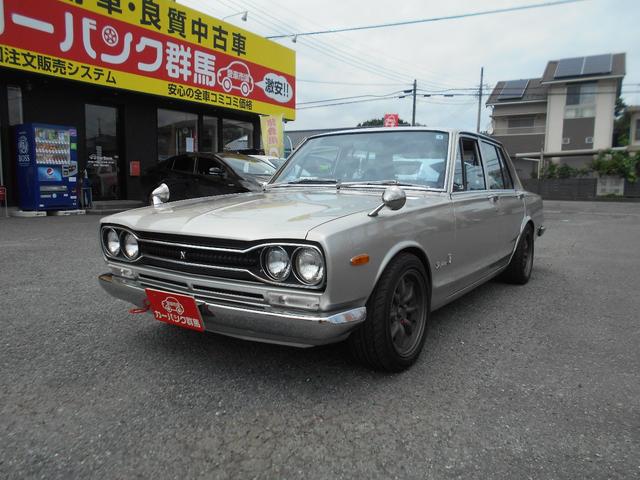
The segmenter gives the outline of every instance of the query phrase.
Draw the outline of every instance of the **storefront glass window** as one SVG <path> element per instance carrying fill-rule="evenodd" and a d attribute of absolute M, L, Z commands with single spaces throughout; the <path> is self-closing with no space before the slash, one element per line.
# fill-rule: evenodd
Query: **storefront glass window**
<path fill-rule="evenodd" d="M 253 123 L 228 119 L 223 119 L 223 142 L 225 151 L 235 151 L 250 148 L 254 148 L 253 137 Z"/>
<path fill-rule="evenodd" d="M 197 114 L 162 109 L 158 109 L 158 122 L 157 126 L 158 150 L 158 160 L 161 161 L 178 154 L 197 151 L 197 122 L 198 118 Z"/>
<path fill-rule="evenodd" d="M 203 118 L 203 128 L 201 144 L 201 152 L 216 153 L 218 150 L 218 118 L 204 115 Z"/>
<path fill-rule="evenodd" d="M 22 96 L 21 87 L 17 86 L 7 86 L 8 102 L 8 115 L 9 125 L 11 126 L 23 123 Z"/>
<path fill-rule="evenodd" d="M 91 187 L 93 200 L 115 200 L 121 198 L 119 177 L 120 165 L 117 119 L 117 109 L 114 107 L 86 104 L 85 109 L 86 149 L 87 156 L 86 163 L 86 170 L 88 177 L 88 182 Z"/>

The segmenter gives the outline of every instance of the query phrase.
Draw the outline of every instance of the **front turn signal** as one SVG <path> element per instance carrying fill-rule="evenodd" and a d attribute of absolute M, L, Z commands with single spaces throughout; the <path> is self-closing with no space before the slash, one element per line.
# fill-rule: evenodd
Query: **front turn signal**
<path fill-rule="evenodd" d="M 368 254 L 361 254 L 353 257 L 350 260 L 351 265 L 355 266 L 364 265 L 368 263 L 369 263 L 370 258 Z"/>

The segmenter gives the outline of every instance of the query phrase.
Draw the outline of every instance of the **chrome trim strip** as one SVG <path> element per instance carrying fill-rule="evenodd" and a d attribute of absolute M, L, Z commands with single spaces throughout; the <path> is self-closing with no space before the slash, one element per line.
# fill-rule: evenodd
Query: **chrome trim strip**
<path fill-rule="evenodd" d="M 319 252 L 321 250 L 314 245 L 286 242 L 279 243 L 275 242 L 262 243 L 246 249 L 236 249 L 221 247 L 213 247 L 197 245 L 192 245 L 180 243 L 156 240 L 148 239 L 139 239 L 139 242 L 146 243 L 150 243 L 186 248 L 233 253 L 246 253 L 261 248 L 273 246 L 306 247 L 316 248 Z M 208 237 L 200 237 L 204 239 Z"/>
<path fill-rule="evenodd" d="M 250 275 L 261 282 L 272 285 L 293 288 L 299 288 L 311 290 L 317 290 L 323 286 L 324 281 L 318 285 L 296 284 L 273 281 L 259 276 L 247 269 L 236 268 L 232 267 L 226 267 L 186 262 L 170 259 L 148 255 L 146 255 L 145 258 L 168 262 L 186 266 L 206 268 L 216 270 L 231 271 L 250 274 Z M 148 266 L 152 268 L 163 268 L 150 265 Z M 186 272 L 182 272 L 181 273 L 186 274 Z"/>

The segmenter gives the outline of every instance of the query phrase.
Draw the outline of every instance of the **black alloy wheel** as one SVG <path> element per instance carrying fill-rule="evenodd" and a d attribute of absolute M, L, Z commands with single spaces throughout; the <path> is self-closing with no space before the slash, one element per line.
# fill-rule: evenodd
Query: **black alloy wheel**
<path fill-rule="evenodd" d="M 381 276 L 367 303 L 367 319 L 349 338 L 350 348 L 355 358 L 362 363 L 375 369 L 391 372 L 399 372 L 409 367 L 417 360 L 423 347 L 426 335 L 429 310 L 430 289 L 426 272 L 423 264 L 415 255 L 408 253 L 400 253 L 389 264 Z"/>
<path fill-rule="evenodd" d="M 533 267 L 534 253 L 534 230 L 530 224 L 525 227 L 521 235 L 518 245 L 509 264 L 501 276 L 504 281 L 515 284 L 523 285 L 527 283 L 530 279 Z"/>

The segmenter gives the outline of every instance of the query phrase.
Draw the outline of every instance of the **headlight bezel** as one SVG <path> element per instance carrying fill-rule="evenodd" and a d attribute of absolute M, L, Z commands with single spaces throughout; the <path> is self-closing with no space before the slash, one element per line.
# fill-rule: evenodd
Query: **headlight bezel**
<path fill-rule="evenodd" d="M 314 244 L 303 242 L 291 242 L 283 241 L 281 242 L 273 242 L 260 245 L 261 250 L 260 261 L 261 279 L 265 282 L 276 286 L 307 289 L 314 290 L 321 290 L 325 286 L 327 275 L 327 266 L 325 256 L 321 247 Z M 316 252 L 322 263 L 322 277 L 315 283 L 310 283 L 304 280 L 304 277 L 297 271 L 296 264 L 296 260 L 300 250 L 309 249 Z M 283 279 L 277 279 L 270 274 L 266 266 L 266 257 L 267 253 L 270 249 L 279 247 L 286 251 L 289 257 L 291 267 L 288 275 Z"/>
<path fill-rule="evenodd" d="M 127 260 L 132 261 L 136 260 L 140 255 L 140 249 L 138 240 L 136 236 L 130 232 L 126 231 L 123 231 L 120 237 L 120 248 L 124 256 Z M 135 245 L 135 252 L 132 256 L 128 252 L 128 246 L 127 242 L 129 238 L 132 239 Z"/>
<path fill-rule="evenodd" d="M 113 228 L 107 228 L 103 230 L 102 240 L 103 248 L 109 256 L 116 258 L 121 252 L 120 234 Z M 115 235 L 115 243 L 117 244 L 117 248 L 115 251 L 111 251 L 110 244 L 114 241 L 108 237 L 112 234 Z"/>
<path fill-rule="evenodd" d="M 264 272 L 269 278 L 271 280 L 276 282 L 283 283 L 290 277 L 293 268 L 292 257 L 283 246 L 277 245 L 265 246 L 262 255 L 262 268 Z M 272 252 L 276 252 L 283 253 L 286 257 L 286 266 L 284 270 L 284 274 L 280 276 L 276 275 L 269 267 L 269 254 Z"/>
<path fill-rule="evenodd" d="M 326 265 L 324 256 L 320 250 L 312 246 L 299 246 L 294 252 L 292 261 L 294 274 L 297 280 L 303 284 L 310 287 L 316 287 L 320 285 L 324 282 L 326 274 Z M 320 268 L 320 277 L 315 281 L 310 281 L 305 278 L 301 271 L 301 268 L 299 264 L 299 260 L 303 254 L 308 252 L 313 252 L 319 260 Z"/>
<path fill-rule="evenodd" d="M 101 247 L 106 258 L 113 260 L 121 261 L 129 263 L 133 263 L 139 260 L 143 256 L 140 252 L 140 238 L 133 232 L 126 228 L 114 225 L 106 225 L 101 227 Z M 135 241 L 138 247 L 136 255 L 132 256 L 128 255 L 125 250 L 125 236 L 130 235 Z M 119 247 L 117 253 L 113 253 L 108 246 L 108 236 L 110 232 L 113 232 L 117 235 Z"/>

